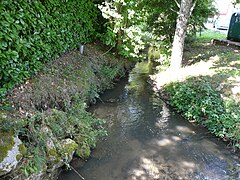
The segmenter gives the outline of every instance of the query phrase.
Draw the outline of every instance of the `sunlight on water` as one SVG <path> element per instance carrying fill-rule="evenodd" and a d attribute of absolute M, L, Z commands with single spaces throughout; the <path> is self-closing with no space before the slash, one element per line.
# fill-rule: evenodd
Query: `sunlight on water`
<path fill-rule="evenodd" d="M 76 162 L 72 162 L 72 164 L 86 180 L 133 180 L 182 179 L 208 179 L 215 180 L 236 179 L 240 176 L 239 173 L 234 173 L 238 164 L 240 164 L 239 157 L 229 151 L 224 143 L 211 136 L 205 129 L 193 126 L 176 113 L 163 102 L 159 98 L 157 94 L 152 90 L 152 86 L 147 83 L 150 71 L 147 63 L 145 62 L 136 67 L 129 76 L 129 81 L 125 80 L 121 82 L 112 90 L 107 91 L 101 98 L 104 103 L 100 101 L 90 109 L 97 117 L 106 119 L 108 127 L 108 137 L 98 143 L 96 149 L 92 152 L 91 157 L 83 166 Z M 74 171 L 62 172 L 59 178 L 61 180 L 75 180 L 79 178 Z M 117 101 L 108 101 L 108 99 L 117 99 Z M 145 73 L 138 73 L 143 71 Z"/>

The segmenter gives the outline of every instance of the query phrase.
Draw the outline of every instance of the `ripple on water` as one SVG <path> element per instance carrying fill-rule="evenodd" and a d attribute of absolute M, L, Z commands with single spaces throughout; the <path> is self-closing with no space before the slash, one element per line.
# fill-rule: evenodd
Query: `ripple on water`
<path fill-rule="evenodd" d="M 92 153 L 91 157 L 83 167 L 75 167 L 86 180 L 121 180 L 125 179 L 129 180 L 182 179 L 213 180 L 240 179 L 240 165 L 239 157 L 229 152 L 224 143 L 218 141 L 204 129 L 194 126 L 172 111 L 167 105 L 160 101 L 157 94 L 153 92 L 152 87 L 147 83 L 148 73 L 148 69 L 143 67 L 148 63 L 138 65 L 134 72 L 130 74 L 129 81 L 120 82 L 113 90 L 110 90 L 102 96 L 103 101 L 109 99 L 120 99 L 124 97 L 122 101 L 102 103 L 100 102 L 90 109 L 96 116 L 107 120 L 109 135 L 106 139 L 99 142 L 96 149 Z M 62 173 L 59 177 L 60 180 L 75 180 L 79 177 L 72 171 L 66 173 Z M 138 73 L 142 68 L 145 73 Z"/>

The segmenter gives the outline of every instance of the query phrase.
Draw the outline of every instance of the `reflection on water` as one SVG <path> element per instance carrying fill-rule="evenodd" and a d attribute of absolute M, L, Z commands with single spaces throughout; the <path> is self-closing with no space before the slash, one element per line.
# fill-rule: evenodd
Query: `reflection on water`
<path fill-rule="evenodd" d="M 91 158 L 87 161 L 83 167 L 74 166 L 86 180 L 119 180 L 126 179 L 133 180 L 137 179 L 141 180 L 168 179 L 214 179 L 218 180 L 225 179 L 240 179 L 240 174 L 232 171 L 240 168 L 239 162 L 239 158 L 226 149 L 225 144 L 213 137 L 205 130 L 194 126 L 189 123 L 180 116 L 172 111 L 169 107 L 160 100 L 157 94 L 153 91 L 151 86 L 147 83 L 150 70 L 147 63 L 143 62 L 138 64 L 129 76 L 129 80 L 125 79 L 122 81 L 112 90 L 107 91 L 101 98 L 103 102 L 100 102 L 90 109 L 98 117 L 107 119 L 109 135 L 106 139 L 98 143 L 97 147 L 92 153 Z M 74 171 L 62 172 L 58 179 L 63 180 L 71 180 L 80 179 Z M 107 101 L 110 99 L 115 99 L 115 101 Z"/>

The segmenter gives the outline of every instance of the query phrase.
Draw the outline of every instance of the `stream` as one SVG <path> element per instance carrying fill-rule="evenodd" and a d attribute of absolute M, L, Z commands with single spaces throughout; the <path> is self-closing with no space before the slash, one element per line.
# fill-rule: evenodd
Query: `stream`
<path fill-rule="evenodd" d="M 216 180 L 235 179 L 240 179 L 240 161 L 239 154 L 235 154 L 231 152 L 231 148 L 227 148 L 227 144 L 212 135 L 203 127 L 195 126 L 184 119 L 161 100 L 157 93 L 153 91 L 153 86 L 149 83 L 149 76 L 153 71 L 149 62 L 142 62 L 137 64 L 128 77 L 123 79 L 112 89 L 105 92 L 101 97 L 97 104 L 92 106 L 89 110 L 98 117 L 106 119 L 108 126 L 108 136 L 104 139 L 98 142 L 96 149 L 92 152 L 91 157 L 83 164 L 77 161 L 72 161 L 72 166 L 87 180 L 121 180 L 125 179 L 130 180 L 181 179 Z M 70 171 L 63 171 L 58 178 L 60 180 L 81 180 L 80 176 L 72 170 Z"/>

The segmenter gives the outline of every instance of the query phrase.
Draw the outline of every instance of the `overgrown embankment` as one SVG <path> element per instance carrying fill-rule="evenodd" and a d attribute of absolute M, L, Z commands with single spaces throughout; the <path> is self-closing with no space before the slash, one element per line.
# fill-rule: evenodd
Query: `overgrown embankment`
<path fill-rule="evenodd" d="M 10 0 L 0 2 L 0 22 L 1 26 L 0 35 L 0 99 L 0 133 L 1 137 L 0 146 L 0 179 L 5 177 L 19 179 L 48 179 L 52 176 L 56 169 L 70 162 L 74 153 L 83 159 L 89 156 L 91 148 L 95 147 L 96 139 L 100 136 L 107 134 L 102 127 L 103 120 L 97 119 L 86 111 L 86 102 L 95 102 L 99 92 L 111 86 L 114 79 L 123 76 L 125 72 L 125 61 L 109 55 L 108 50 L 98 43 L 87 44 L 83 55 L 76 51 L 80 44 L 84 44 L 94 41 L 104 29 L 99 19 L 100 13 L 96 6 L 98 1 L 79 0 L 71 1 L 54 0 L 20 1 Z"/>
<path fill-rule="evenodd" d="M 156 85 L 162 94 L 164 99 L 166 99 L 179 112 L 188 120 L 206 126 L 210 132 L 227 141 L 236 149 L 240 148 L 240 66 L 240 58 L 239 49 L 235 49 L 230 47 L 215 45 L 217 46 L 211 45 L 208 33 L 210 32 L 206 32 L 189 46 L 186 46 L 185 52 L 184 67 L 177 72 L 165 71 L 167 72 L 161 72 L 154 77 Z"/>
<path fill-rule="evenodd" d="M 23 158 L 19 158 L 17 167 L 13 169 L 11 174 L 1 173 L 8 177 L 16 177 L 20 179 L 32 178 L 33 179 L 38 177 L 47 179 L 53 176 L 56 171 L 56 169 L 70 162 L 73 154 L 81 158 L 89 157 L 91 149 L 95 147 L 96 142 L 99 137 L 107 134 L 103 127 L 104 120 L 94 118 L 91 114 L 86 111 L 87 106 L 86 102 L 94 102 L 100 92 L 112 86 L 114 80 L 124 75 L 128 66 L 126 61 L 122 59 L 118 59 L 113 55 L 104 53 L 108 50 L 98 43 L 93 43 L 85 46 L 85 51 L 83 56 L 77 51 L 73 51 L 64 55 L 60 58 L 46 64 L 42 71 L 32 78 L 15 88 L 5 99 L 1 104 L 0 119 L 0 131 L 5 132 L 12 132 L 10 136 L 14 133 L 22 141 L 25 152 L 22 154 Z M 6 153 L 2 153 L 0 160 L 5 159 Z M 0 143 L 1 149 L 5 145 Z"/>

